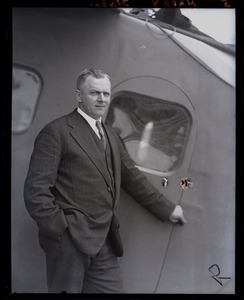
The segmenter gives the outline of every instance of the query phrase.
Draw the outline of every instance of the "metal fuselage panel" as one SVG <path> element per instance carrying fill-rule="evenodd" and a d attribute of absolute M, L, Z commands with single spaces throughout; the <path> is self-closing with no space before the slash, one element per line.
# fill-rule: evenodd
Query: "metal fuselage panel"
<path fill-rule="evenodd" d="M 25 209 L 23 197 L 23 186 L 35 137 L 44 125 L 55 118 L 72 111 L 77 105 L 74 94 L 77 75 L 85 68 L 94 66 L 103 70 L 111 76 L 112 88 L 129 79 L 142 76 L 156 77 L 169 81 L 187 96 L 193 119 L 195 133 L 189 142 L 191 148 L 184 176 L 191 178 L 194 183 L 193 188 L 178 192 L 160 188 L 161 177 L 147 177 L 174 202 L 182 205 L 188 222 L 183 228 L 160 222 L 122 193 L 122 205 L 121 212 L 125 212 L 128 203 L 128 218 L 121 216 L 122 234 L 130 255 L 121 260 L 121 264 L 127 292 L 190 293 L 214 293 L 221 292 L 222 286 L 212 278 L 209 268 L 216 263 L 221 269 L 222 276 L 234 277 L 234 258 L 235 190 L 234 186 L 235 166 L 235 90 L 206 69 L 178 46 L 166 35 L 158 35 L 149 30 L 144 22 L 117 13 L 109 9 L 34 9 L 20 8 L 13 11 L 13 63 L 35 69 L 42 77 L 43 85 L 33 124 L 24 134 L 13 135 L 12 142 L 12 292 L 47 292 L 45 273 L 45 257 L 38 244 L 37 228 Z M 234 280 L 225 280 L 223 284 L 223 292 L 234 293 Z M 129 250 L 134 234 L 139 235 L 138 253 Z M 150 232 L 134 223 L 142 218 L 152 227 Z M 175 185 L 180 184 L 181 174 L 177 176 L 177 169 L 174 174 Z M 169 234 L 166 245 L 161 235 L 168 230 Z M 136 269 L 140 262 L 147 261 L 144 268 Z M 148 85 L 147 94 L 154 93 L 152 86 Z M 169 101 L 174 102 L 174 94 Z M 138 265 L 132 265 L 135 260 Z M 130 227 L 134 225 L 135 231 Z"/>

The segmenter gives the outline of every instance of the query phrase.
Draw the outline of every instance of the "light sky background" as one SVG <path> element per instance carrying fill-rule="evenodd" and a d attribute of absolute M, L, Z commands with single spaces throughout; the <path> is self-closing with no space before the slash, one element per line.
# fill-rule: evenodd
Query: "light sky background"
<path fill-rule="evenodd" d="M 194 26 L 195 26 L 201 31 L 209 35 L 218 41 L 225 44 L 235 44 L 236 35 L 235 28 L 235 9 L 181 9 L 182 14 L 189 18 Z"/>
<path fill-rule="evenodd" d="M 223 8 L 219 9 L 215 8 L 191 8 L 189 9 L 185 8 L 181 8 L 182 14 L 189 18 L 194 26 L 195 26 L 201 31 L 205 33 L 213 38 L 218 41 L 224 44 L 236 44 L 235 16 L 235 9 L 230 8 Z M 123 9 L 128 12 L 132 9 Z M 155 9 L 158 10 L 159 8 Z"/>

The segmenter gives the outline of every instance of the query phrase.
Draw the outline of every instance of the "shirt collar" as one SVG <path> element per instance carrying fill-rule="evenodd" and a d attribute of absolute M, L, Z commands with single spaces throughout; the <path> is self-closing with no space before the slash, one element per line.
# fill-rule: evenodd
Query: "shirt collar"
<path fill-rule="evenodd" d="M 101 117 L 97 120 L 95 120 L 95 119 L 91 117 L 83 111 L 82 111 L 78 106 L 77 111 L 81 116 L 85 118 L 85 119 L 96 134 L 99 138 L 101 138 L 97 127 L 96 125 L 96 121 L 100 121 L 100 123 L 102 118 Z"/>

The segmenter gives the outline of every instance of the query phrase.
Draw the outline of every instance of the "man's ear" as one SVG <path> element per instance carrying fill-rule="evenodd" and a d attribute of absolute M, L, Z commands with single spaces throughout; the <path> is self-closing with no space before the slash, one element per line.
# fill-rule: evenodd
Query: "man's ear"
<path fill-rule="evenodd" d="M 83 102 L 82 101 L 81 91 L 77 89 L 76 89 L 75 93 L 77 101 L 79 102 Z"/>

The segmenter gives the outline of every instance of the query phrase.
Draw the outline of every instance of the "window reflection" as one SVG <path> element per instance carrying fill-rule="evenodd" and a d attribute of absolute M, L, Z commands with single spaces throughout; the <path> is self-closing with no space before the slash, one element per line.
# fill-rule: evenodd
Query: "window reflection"
<path fill-rule="evenodd" d="M 13 133 L 20 133 L 28 129 L 32 121 L 34 114 L 35 108 L 37 103 L 41 88 L 41 81 L 39 76 L 34 72 L 24 68 L 17 66 L 13 66 L 12 85 L 12 129 Z"/>
<path fill-rule="evenodd" d="M 167 172 L 172 170 L 179 166 L 184 154 L 184 150 L 190 127 L 191 120 L 189 114 L 186 109 L 176 104 L 162 100 L 153 98 L 130 92 L 122 92 L 117 94 L 111 104 L 106 123 L 113 127 L 117 131 L 124 142 L 125 146 L 136 165 L 146 168 L 160 171 Z"/>

